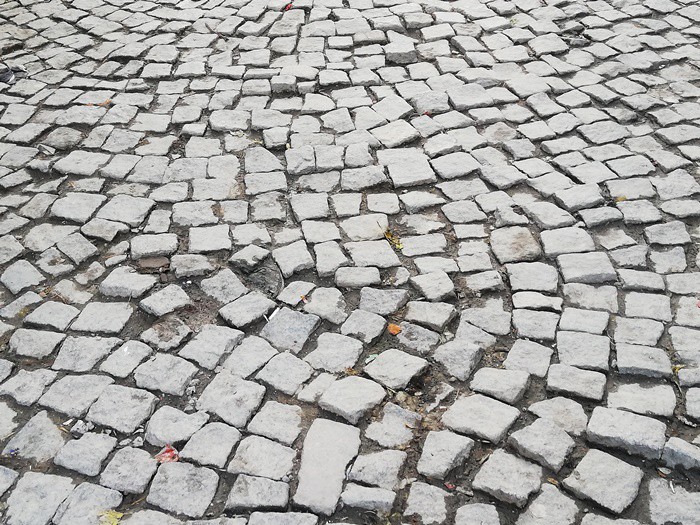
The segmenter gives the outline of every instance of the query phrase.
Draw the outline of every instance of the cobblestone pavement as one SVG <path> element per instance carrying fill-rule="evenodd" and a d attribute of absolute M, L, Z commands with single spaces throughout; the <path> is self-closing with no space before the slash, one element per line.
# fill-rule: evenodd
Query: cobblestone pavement
<path fill-rule="evenodd" d="M 700 6 L 694 0 L 456 0 L 251 0 L 49 0 L 0 2 L 0 51 L 11 71 L 0 75 L 0 176 L 0 522 L 9 525 L 310 525 L 314 524 L 617 525 L 700 524 L 700 199 Z"/>

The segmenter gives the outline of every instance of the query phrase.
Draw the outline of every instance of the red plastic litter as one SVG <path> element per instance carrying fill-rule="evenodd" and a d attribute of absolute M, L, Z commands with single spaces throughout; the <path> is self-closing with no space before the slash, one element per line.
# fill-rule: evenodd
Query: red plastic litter
<path fill-rule="evenodd" d="M 155 457 L 158 463 L 175 462 L 179 461 L 179 453 L 175 448 L 170 445 L 166 445 Z"/>

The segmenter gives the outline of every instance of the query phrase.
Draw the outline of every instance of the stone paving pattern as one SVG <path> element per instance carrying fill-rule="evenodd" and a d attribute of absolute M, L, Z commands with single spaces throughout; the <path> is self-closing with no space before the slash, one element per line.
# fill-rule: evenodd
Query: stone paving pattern
<path fill-rule="evenodd" d="M 310 525 L 314 524 L 617 525 L 700 524 L 700 183 L 700 6 L 694 0 L 292 0 L 5 0 L 0 3 L 0 53 L 16 71 L 16 83 L 0 84 L 0 516 L 6 525 Z"/>

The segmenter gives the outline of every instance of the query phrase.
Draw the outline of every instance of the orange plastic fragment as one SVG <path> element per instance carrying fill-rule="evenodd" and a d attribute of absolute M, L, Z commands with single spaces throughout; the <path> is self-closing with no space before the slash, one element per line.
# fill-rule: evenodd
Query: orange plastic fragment
<path fill-rule="evenodd" d="M 395 324 L 389 324 L 387 328 L 388 332 L 392 335 L 398 335 L 401 331 L 402 330 L 400 326 Z"/>

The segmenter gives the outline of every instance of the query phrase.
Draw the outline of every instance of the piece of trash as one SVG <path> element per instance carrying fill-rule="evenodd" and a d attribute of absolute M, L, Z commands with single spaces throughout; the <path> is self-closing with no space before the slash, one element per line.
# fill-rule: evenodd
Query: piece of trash
<path fill-rule="evenodd" d="M 293 3 L 289 2 L 291 3 L 286 4 L 283 10 L 286 11 L 287 11 L 293 8 Z"/>
<path fill-rule="evenodd" d="M 8 452 L 7 456 L 8 455 L 10 457 L 16 457 L 19 453 L 19 448 L 11 448 Z"/>
<path fill-rule="evenodd" d="M 559 484 L 558 480 L 554 479 L 555 478 L 548 477 L 546 481 L 553 485 L 558 486 Z"/>
<path fill-rule="evenodd" d="M 2 63 L 5 69 L 0 71 L 0 83 L 4 83 L 10 85 L 14 84 L 16 81 L 15 75 L 11 68 L 7 64 Z"/>
<path fill-rule="evenodd" d="M 306 304 L 308 303 L 308 299 L 307 299 L 306 295 L 301 295 L 300 298 L 303 303 Z"/>
<path fill-rule="evenodd" d="M 674 494 L 676 493 L 674 484 L 672 480 L 669 480 L 669 487 L 672 493 Z"/>
<path fill-rule="evenodd" d="M 121 519 L 124 515 L 123 513 L 113 510 L 107 510 L 99 513 L 100 518 L 99 525 L 118 525 Z"/>
<path fill-rule="evenodd" d="M 368 364 L 378 357 L 379 354 L 369 354 L 365 360 L 365 364 Z"/>
<path fill-rule="evenodd" d="M 399 334 L 402 330 L 400 326 L 396 324 L 390 323 L 387 328 L 387 330 L 390 334 L 395 336 Z"/>
<path fill-rule="evenodd" d="M 385 229 L 384 236 L 395 249 L 401 250 L 403 247 L 399 236 L 393 232 L 389 229 Z"/>
<path fill-rule="evenodd" d="M 175 448 L 170 445 L 166 445 L 155 457 L 156 461 L 160 463 L 175 462 L 179 461 L 179 453 Z"/>
<path fill-rule="evenodd" d="M 673 373 L 677 375 L 679 371 L 685 368 L 687 366 L 683 364 L 679 364 L 677 365 L 673 365 L 672 368 Z"/>
<path fill-rule="evenodd" d="M 455 485 L 449 482 L 445 482 L 444 485 L 448 490 L 453 490 L 457 487 Z"/>
<path fill-rule="evenodd" d="M 618 196 L 617 198 L 616 196 L 615 202 L 623 202 L 627 200 L 627 197 L 623 196 Z"/>

